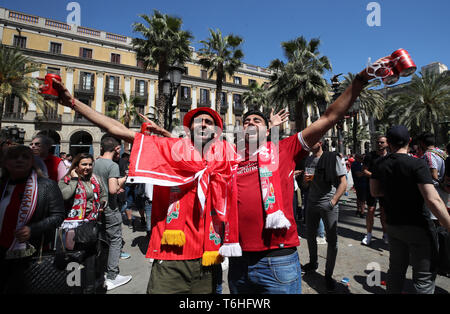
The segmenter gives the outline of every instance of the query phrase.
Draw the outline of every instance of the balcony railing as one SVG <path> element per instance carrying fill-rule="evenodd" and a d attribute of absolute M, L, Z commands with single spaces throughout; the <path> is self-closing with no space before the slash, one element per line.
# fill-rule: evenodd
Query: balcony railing
<path fill-rule="evenodd" d="M 55 123 L 59 124 L 62 123 L 62 116 L 55 113 L 46 113 L 48 114 L 38 113 L 40 114 L 36 114 L 35 119 L 34 121 L 37 123 Z"/>
<path fill-rule="evenodd" d="M 105 88 L 104 93 L 105 98 L 120 98 L 123 92 L 121 89 L 113 89 Z"/>
<path fill-rule="evenodd" d="M 5 112 L 3 115 L 2 120 L 5 121 L 22 121 L 24 116 L 24 114 L 19 112 Z"/>
<path fill-rule="evenodd" d="M 197 107 L 211 107 L 211 102 L 208 98 L 207 100 L 198 100 L 197 105 Z"/>
<path fill-rule="evenodd" d="M 177 100 L 178 105 L 179 103 L 180 110 L 186 112 L 190 110 L 192 105 L 192 98 L 183 97 L 179 97 Z"/>
<path fill-rule="evenodd" d="M 222 114 L 222 115 L 227 113 L 228 109 L 229 105 L 228 107 L 228 102 L 226 102 L 222 101 L 220 105 L 220 114 Z"/>
<path fill-rule="evenodd" d="M 95 88 L 93 86 L 89 86 L 81 84 L 79 84 L 74 86 L 74 92 L 76 93 L 80 93 L 93 95 L 95 92 Z"/>
<path fill-rule="evenodd" d="M 233 110 L 235 115 L 239 116 L 243 114 L 244 109 L 244 105 L 240 103 L 233 103 Z"/>
<path fill-rule="evenodd" d="M 146 92 L 142 93 L 138 91 L 132 91 L 131 95 L 135 98 L 136 98 L 136 104 L 138 105 L 145 106 L 147 105 L 148 97 L 148 93 Z"/>

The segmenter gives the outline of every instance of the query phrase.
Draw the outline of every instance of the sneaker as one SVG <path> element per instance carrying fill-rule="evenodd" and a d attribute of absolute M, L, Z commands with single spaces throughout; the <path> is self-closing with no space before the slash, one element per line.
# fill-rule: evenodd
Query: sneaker
<path fill-rule="evenodd" d="M 328 292 L 333 292 L 335 290 L 336 286 L 336 281 L 330 276 L 325 276 L 325 282 L 326 288 Z"/>
<path fill-rule="evenodd" d="M 303 275 L 304 274 L 310 272 L 315 272 L 318 268 L 318 263 L 312 264 L 313 263 L 309 263 L 305 264 L 305 265 L 301 267 L 301 271 Z"/>
<path fill-rule="evenodd" d="M 389 244 L 388 237 L 388 236 L 385 232 L 383 235 L 383 239 L 382 237 L 384 243 L 387 245 Z"/>
<path fill-rule="evenodd" d="M 130 258 L 131 256 L 130 254 L 125 252 L 121 252 L 120 257 L 120 259 L 124 260 Z"/>
<path fill-rule="evenodd" d="M 361 242 L 364 245 L 369 245 L 372 240 L 372 236 L 371 234 L 367 234 Z"/>
<path fill-rule="evenodd" d="M 327 242 L 325 238 L 326 237 L 317 237 L 316 240 L 318 245 L 327 244 Z"/>
<path fill-rule="evenodd" d="M 106 279 L 106 286 L 108 291 L 114 289 L 127 283 L 132 279 L 132 277 L 131 275 L 125 276 L 117 275 L 115 279 Z"/>

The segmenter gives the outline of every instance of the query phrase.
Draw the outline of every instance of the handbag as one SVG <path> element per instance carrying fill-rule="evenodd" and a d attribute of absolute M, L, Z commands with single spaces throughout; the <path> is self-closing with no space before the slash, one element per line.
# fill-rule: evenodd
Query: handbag
<path fill-rule="evenodd" d="M 23 273 L 25 286 L 23 292 L 29 294 L 68 294 L 73 292 L 74 287 L 69 286 L 69 277 L 73 270 L 67 270 L 68 263 L 74 261 L 81 262 L 83 255 L 82 251 L 67 252 L 65 249 L 63 244 L 59 250 L 58 247 L 55 251 L 43 252 L 44 236 L 43 234 L 38 256 L 31 257 L 28 266 Z M 61 229 L 58 229 L 58 234 L 62 245 L 62 234 Z"/>
<path fill-rule="evenodd" d="M 95 244 L 97 241 L 99 236 L 100 230 L 99 226 L 96 220 L 92 220 L 82 224 L 75 229 L 75 233 L 74 240 L 77 243 L 81 243 L 87 245 L 91 244 Z"/>

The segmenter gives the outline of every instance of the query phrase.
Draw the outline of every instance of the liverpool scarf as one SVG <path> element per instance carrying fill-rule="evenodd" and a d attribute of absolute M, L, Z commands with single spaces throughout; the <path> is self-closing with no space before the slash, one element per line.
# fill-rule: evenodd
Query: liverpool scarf
<path fill-rule="evenodd" d="M 203 157 L 193 146 L 189 139 L 161 138 L 154 136 L 148 136 L 138 133 L 135 138 L 130 158 L 128 183 L 147 183 L 155 185 L 175 187 L 184 185 L 196 181 L 197 197 L 200 205 L 198 209 L 204 222 L 204 234 L 202 264 L 206 266 L 220 263 L 223 256 L 238 256 L 242 254 L 238 239 L 237 216 L 237 203 L 235 197 L 237 159 L 233 147 L 225 141 L 212 141 Z M 177 189 L 173 188 L 168 203 L 167 215 L 164 232 L 162 236 L 161 244 L 168 245 L 183 246 L 187 240 L 184 231 L 186 219 L 186 214 L 193 204 L 188 204 L 182 193 L 176 193 Z"/>
<path fill-rule="evenodd" d="M 279 158 L 277 146 L 271 142 L 268 142 L 254 153 L 258 155 L 258 164 L 260 184 L 261 193 L 263 202 L 263 206 L 266 216 L 265 228 L 274 229 L 289 228 L 291 225 L 289 221 L 284 214 L 282 194 L 280 177 L 279 174 Z"/>
<path fill-rule="evenodd" d="M 31 174 L 27 179 L 23 193 L 22 198 L 20 202 L 16 226 L 15 230 L 19 230 L 25 226 L 29 222 L 35 211 L 37 203 L 38 186 L 37 181 L 37 173 L 33 170 Z M 35 248 L 31 247 L 26 243 L 21 243 L 14 237 L 11 245 L 6 254 L 6 258 L 9 259 L 18 258 L 32 255 L 35 251 Z M 11 199 L 10 204 L 18 206 L 17 199 Z M 5 196 L 3 191 L 2 200 Z M 9 205 L 5 210 L 9 210 Z M 19 188 L 16 185 L 15 189 Z M 12 195 L 15 195 L 13 190 Z M 7 182 L 6 186 L 9 184 Z"/>
<path fill-rule="evenodd" d="M 85 186 L 82 182 L 80 177 L 78 177 L 78 181 L 73 200 L 73 202 L 67 210 L 69 211 L 68 217 L 63 222 L 61 228 L 66 230 L 75 228 L 87 220 L 96 220 L 98 216 L 98 212 L 100 207 L 100 198 L 101 188 L 99 182 L 95 176 L 96 175 L 92 175 L 89 181 L 92 187 L 93 193 L 93 200 L 92 198 L 93 206 L 92 210 L 86 217 L 87 199 L 87 195 Z M 69 184 L 71 177 L 69 176 L 64 176 L 64 183 Z"/>

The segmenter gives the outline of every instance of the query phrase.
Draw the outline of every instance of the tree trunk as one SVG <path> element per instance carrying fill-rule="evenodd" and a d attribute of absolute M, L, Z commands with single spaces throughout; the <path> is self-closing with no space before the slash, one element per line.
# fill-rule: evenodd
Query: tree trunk
<path fill-rule="evenodd" d="M 1 128 L 3 116 L 3 113 L 6 101 L 6 97 L 2 97 L 1 99 L 0 97 L 0 130 Z"/>
<path fill-rule="evenodd" d="M 355 154 L 358 153 L 357 147 L 358 145 L 357 133 L 358 121 L 357 113 L 355 113 L 353 117 L 352 135 L 353 141 L 353 152 L 351 153 Z"/>
<path fill-rule="evenodd" d="M 218 112 L 220 116 L 221 105 L 221 101 L 220 97 L 222 92 L 223 82 L 223 76 L 224 78 L 223 69 L 223 65 L 222 67 L 222 71 L 221 68 L 219 65 L 219 70 L 217 74 L 216 83 L 216 89 L 215 108 L 216 112 Z"/>
<path fill-rule="evenodd" d="M 304 108 L 304 104 L 301 100 L 297 102 L 295 106 L 295 126 L 296 128 L 295 132 L 301 132 L 305 127 L 305 121 Z"/>

